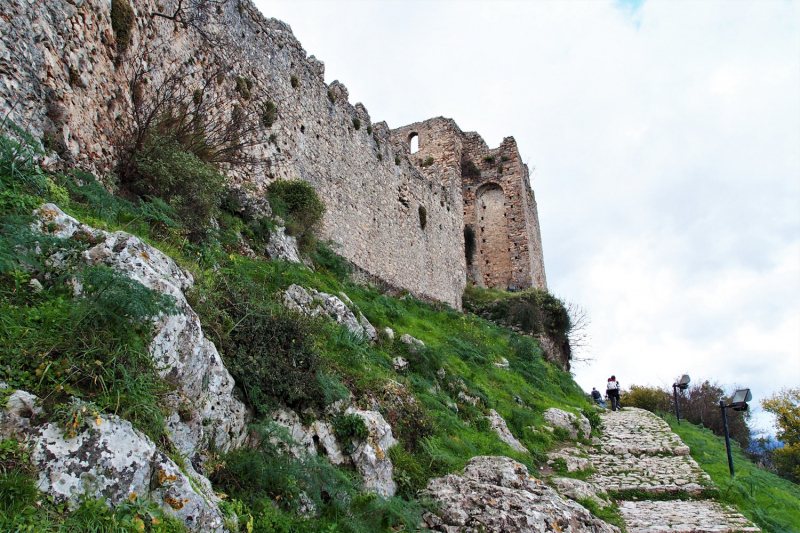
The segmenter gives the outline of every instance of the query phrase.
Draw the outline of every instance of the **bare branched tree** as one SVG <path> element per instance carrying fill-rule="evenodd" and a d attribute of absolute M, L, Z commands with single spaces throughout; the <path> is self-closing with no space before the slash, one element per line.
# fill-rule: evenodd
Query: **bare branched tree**
<path fill-rule="evenodd" d="M 219 60 L 212 66 L 199 66 L 177 60 L 165 64 L 152 58 L 164 58 L 163 47 L 158 45 L 144 46 L 128 60 L 129 72 L 128 88 L 131 102 L 128 117 L 128 126 L 118 142 L 120 176 L 124 179 L 134 173 L 135 155 L 143 150 L 148 139 L 154 134 L 172 137 L 203 161 L 221 167 L 233 167 L 252 170 L 263 162 L 250 149 L 263 143 L 264 117 L 269 101 L 267 96 L 249 79 L 240 76 L 230 80 L 231 67 Z"/>
<path fill-rule="evenodd" d="M 201 39 L 210 44 L 220 44 L 221 35 L 215 28 L 216 18 L 222 15 L 224 6 L 227 2 L 226 0 L 178 0 L 169 5 L 163 6 L 162 10 L 153 12 L 151 16 L 171 21 L 185 29 L 193 29 Z"/>
<path fill-rule="evenodd" d="M 574 302 L 566 301 L 564 304 L 570 319 L 570 327 L 567 333 L 567 336 L 572 354 L 572 360 L 575 362 L 587 362 L 594 359 L 586 355 L 578 355 L 587 352 L 591 344 L 591 338 L 589 333 L 590 319 L 587 310 Z"/>

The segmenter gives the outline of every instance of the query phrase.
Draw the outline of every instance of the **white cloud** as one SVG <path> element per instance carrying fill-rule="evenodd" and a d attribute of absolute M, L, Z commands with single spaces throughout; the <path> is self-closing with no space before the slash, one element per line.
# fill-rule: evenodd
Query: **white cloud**
<path fill-rule="evenodd" d="M 463 129 L 479 131 L 491 146 L 512 134 L 531 165 L 541 221 L 548 281 L 553 292 L 587 307 L 593 319 L 594 365 L 577 367 L 576 378 L 588 390 L 613 372 L 626 383 L 666 383 L 681 373 L 752 387 L 757 400 L 781 387 L 800 384 L 800 31 L 800 5 L 797 1 L 659 2 L 566 2 L 278 1 L 256 1 L 265 14 L 288 21 L 308 52 L 326 62 L 326 80 L 340 79 L 349 88 L 352 102 L 363 101 L 375 120 L 386 120 L 392 128 L 438 115 L 453 117 Z"/>

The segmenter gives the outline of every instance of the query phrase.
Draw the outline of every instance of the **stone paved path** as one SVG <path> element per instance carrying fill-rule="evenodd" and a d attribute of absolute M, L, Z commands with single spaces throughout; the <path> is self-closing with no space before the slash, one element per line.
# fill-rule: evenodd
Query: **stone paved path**
<path fill-rule="evenodd" d="M 599 490 L 640 490 L 651 493 L 683 491 L 691 495 L 702 497 L 704 489 L 711 484 L 711 479 L 689 455 L 689 450 L 663 420 L 647 411 L 633 408 L 626 408 L 622 411 L 601 414 L 603 422 L 603 437 L 592 447 L 588 447 L 587 454 L 596 473 L 587 480 Z M 625 501 L 620 503 L 620 511 L 626 522 L 629 533 L 727 533 L 760 531 L 753 523 L 727 506 L 712 501 L 696 500 L 689 501 L 673 500 L 669 501 Z"/>
<path fill-rule="evenodd" d="M 611 412 L 601 415 L 604 426 L 601 444 L 588 450 L 589 459 L 597 472 L 588 481 L 599 488 L 618 491 L 639 490 L 654 493 L 684 491 L 691 495 L 699 495 L 704 489 L 704 485 L 711 484 L 711 479 L 689 455 L 689 449 L 671 430 L 666 422 L 649 412 L 638 409 L 626 409 L 625 411 Z"/>
<path fill-rule="evenodd" d="M 629 533 L 717 533 L 740 532 L 757 532 L 761 531 L 742 515 L 719 503 L 708 501 L 662 501 L 620 502 L 619 509 L 626 523 Z"/>

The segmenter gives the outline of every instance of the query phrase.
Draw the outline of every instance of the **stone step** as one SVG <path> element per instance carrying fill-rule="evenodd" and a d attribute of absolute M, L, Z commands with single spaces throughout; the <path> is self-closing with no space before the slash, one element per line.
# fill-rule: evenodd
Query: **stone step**
<path fill-rule="evenodd" d="M 672 432 L 668 424 L 660 418 L 647 411 L 635 408 L 626 408 L 622 411 L 608 412 L 601 415 L 603 423 L 603 434 L 600 439 L 600 448 L 605 454 L 622 455 L 628 454 L 641 455 L 655 455 L 659 454 L 674 455 L 689 455 L 689 448 L 681 440 L 679 436 Z"/>
<path fill-rule="evenodd" d="M 587 480 L 597 487 L 610 491 L 641 490 L 652 493 L 684 491 L 691 495 L 701 494 L 711 483 L 711 479 L 690 456 L 620 456 L 589 453 L 589 458 L 596 472 Z"/>
<path fill-rule="evenodd" d="M 676 500 L 672 501 L 627 501 L 619 503 L 619 510 L 627 525 L 628 533 L 753 533 L 762 531 L 741 514 L 722 504 L 711 501 L 691 501 Z"/>
<path fill-rule="evenodd" d="M 689 449 L 661 418 L 647 411 L 634 408 L 626 408 L 620 411 L 602 413 L 603 431 L 600 444 L 587 448 L 586 454 L 596 473 L 587 480 L 599 489 L 610 491 L 644 491 L 652 494 L 685 492 L 689 495 L 698 496 L 707 493 L 707 486 L 713 486 L 710 478 L 689 455 Z"/>

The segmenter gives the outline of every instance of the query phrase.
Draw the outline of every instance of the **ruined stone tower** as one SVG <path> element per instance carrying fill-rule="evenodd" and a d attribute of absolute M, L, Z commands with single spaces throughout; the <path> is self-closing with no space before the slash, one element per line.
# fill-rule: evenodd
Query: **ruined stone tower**
<path fill-rule="evenodd" d="M 414 137 L 418 139 L 419 149 L 409 157 L 429 179 L 435 178 L 449 184 L 459 183 L 463 194 L 463 225 L 471 229 L 475 239 L 474 252 L 467 266 L 468 277 L 476 286 L 517 290 L 533 287 L 546 290 L 546 282 L 536 202 L 529 184 L 529 170 L 522 162 L 514 137 L 506 137 L 498 148 L 492 150 L 476 132 L 463 132 L 453 120 L 439 117 L 392 130 L 393 142 L 409 147 Z"/>

